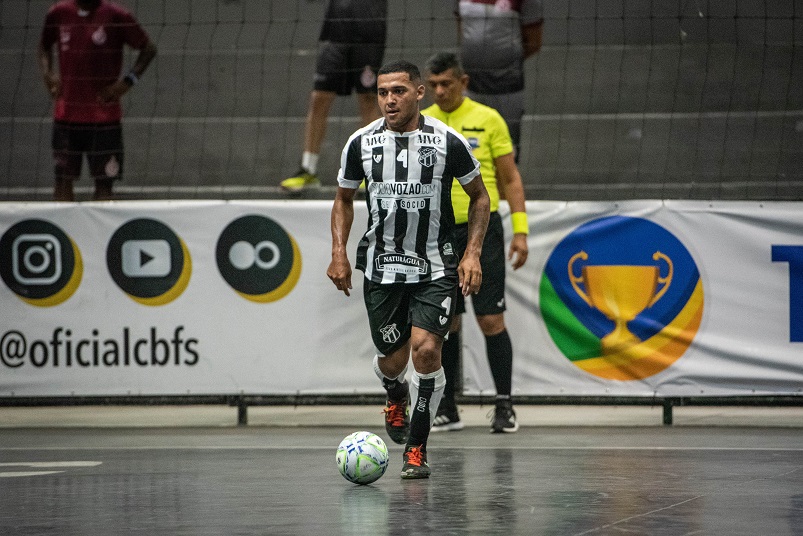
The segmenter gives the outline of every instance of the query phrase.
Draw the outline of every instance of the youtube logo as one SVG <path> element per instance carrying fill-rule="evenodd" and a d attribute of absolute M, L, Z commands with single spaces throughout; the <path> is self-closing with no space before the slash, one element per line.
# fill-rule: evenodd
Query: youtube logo
<path fill-rule="evenodd" d="M 169 243 L 165 240 L 128 240 L 121 245 L 122 271 L 125 276 L 134 278 L 149 277 L 165 277 L 171 272 L 171 252 Z"/>
<path fill-rule="evenodd" d="M 147 218 L 137 218 L 124 223 L 113 234 L 108 242 L 106 256 L 108 270 L 115 283 L 133 300 L 145 305 L 154 306 L 164 305 L 172 301 L 184 291 L 190 279 L 192 264 L 188 249 L 182 240 L 169 226 L 158 220 Z"/>

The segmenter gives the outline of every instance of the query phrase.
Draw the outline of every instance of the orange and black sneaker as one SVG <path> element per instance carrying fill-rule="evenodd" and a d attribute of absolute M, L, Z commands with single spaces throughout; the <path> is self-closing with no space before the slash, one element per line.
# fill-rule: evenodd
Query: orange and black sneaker
<path fill-rule="evenodd" d="M 429 478 L 431 472 L 427 462 L 427 455 L 423 445 L 415 447 L 409 445 L 405 451 L 403 456 L 404 462 L 401 474 L 401 479 L 420 479 Z"/>
<path fill-rule="evenodd" d="M 397 401 L 387 400 L 385 410 L 384 408 L 386 430 L 391 440 L 398 444 L 402 444 L 406 443 L 409 433 L 409 429 L 410 425 L 407 400 Z"/>

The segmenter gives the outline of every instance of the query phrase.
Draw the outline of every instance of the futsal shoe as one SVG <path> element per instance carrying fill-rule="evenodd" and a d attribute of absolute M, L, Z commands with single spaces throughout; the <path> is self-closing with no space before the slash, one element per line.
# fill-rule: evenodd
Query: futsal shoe
<path fill-rule="evenodd" d="M 401 479 L 422 479 L 429 478 L 431 472 L 427 460 L 427 455 L 423 445 L 415 447 L 409 445 L 405 451 L 403 456 L 404 462 L 401 474 Z"/>
<path fill-rule="evenodd" d="M 433 432 L 458 431 L 464 429 L 464 424 L 460 419 L 459 413 L 457 407 L 447 408 L 441 405 L 438 409 L 431 430 Z"/>
<path fill-rule="evenodd" d="M 281 188 L 287 192 L 296 193 L 311 188 L 316 188 L 320 187 L 320 182 L 316 175 L 308 172 L 306 169 L 302 168 L 294 176 L 283 180 L 280 184 Z"/>
<path fill-rule="evenodd" d="M 512 407 L 512 402 L 509 400 L 498 400 L 494 411 L 491 426 L 491 433 L 514 433 L 519 429 L 519 425 L 516 419 L 516 414 Z"/>
<path fill-rule="evenodd" d="M 384 411 L 385 415 L 385 425 L 387 433 L 391 440 L 398 444 L 405 444 L 409 435 L 410 422 L 409 418 L 408 403 L 406 397 L 402 401 L 397 401 L 387 400 Z"/>

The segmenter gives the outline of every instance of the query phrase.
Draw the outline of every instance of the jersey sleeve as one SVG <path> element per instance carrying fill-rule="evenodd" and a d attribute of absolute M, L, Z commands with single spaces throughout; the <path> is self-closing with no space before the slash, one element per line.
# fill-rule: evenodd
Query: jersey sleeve
<path fill-rule="evenodd" d="M 468 184 L 472 180 L 480 174 L 480 164 L 477 159 L 473 156 L 470 146 L 463 136 L 451 129 L 447 133 L 447 152 L 446 173 L 454 178 L 462 185 Z"/>
<path fill-rule="evenodd" d="M 123 39 L 126 44 L 132 48 L 139 50 L 145 47 L 149 40 L 148 35 L 133 15 L 129 11 L 121 10 L 118 16 L 120 25 L 123 35 Z"/>
<path fill-rule="evenodd" d="M 542 0 L 523 0 L 521 8 L 521 26 L 529 26 L 537 23 L 543 20 L 544 17 Z"/>
<path fill-rule="evenodd" d="M 490 140 L 490 148 L 491 156 L 494 160 L 499 157 L 513 152 L 513 145 L 508 126 L 504 119 L 496 110 L 492 110 L 488 118 L 488 127 L 491 133 Z"/>
<path fill-rule="evenodd" d="M 40 42 L 44 49 L 49 49 L 53 44 L 57 42 L 59 33 L 58 17 L 53 8 L 51 8 L 46 15 L 41 35 Z"/>
<path fill-rule="evenodd" d="M 337 180 L 340 187 L 352 189 L 357 189 L 365 178 L 365 174 L 362 163 L 361 156 L 361 136 L 357 132 L 346 144 L 341 155 L 341 166 L 339 171 Z"/>

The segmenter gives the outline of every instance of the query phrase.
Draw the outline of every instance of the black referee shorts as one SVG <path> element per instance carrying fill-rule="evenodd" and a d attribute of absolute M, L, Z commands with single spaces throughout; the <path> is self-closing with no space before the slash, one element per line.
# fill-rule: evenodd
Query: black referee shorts
<path fill-rule="evenodd" d="M 367 93 L 376 92 L 377 71 L 381 66 L 384 54 L 384 45 L 363 43 L 351 44 L 328 42 L 322 42 L 319 46 L 314 84 L 316 90 L 333 92 L 341 96 L 350 95 L 353 90 L 359 93 Z"/>
<path fill-rule="evenodd" d="M 482 278 L 482 283 L 478 293 L 471 296 L 472 303 L 475 314 L 479 316 L 503 313 L 506 309 L 505 302 L 505 284 L 506 266 L 504 233 L 501 218 L 497 212 L 491 212 L 488 227 L 485 237 L 481 256 Z M 467 245 L 468 224 L 457 224 L 455 232 L 455 246 L 460 257 L 464 255 Z M 456 314 L 461 314 L 466 311 L 464 298 L 460 292 L 457 296 Z"/>
<path fill-rule="evenodd" d="M 402 283 L 381 284 L 365 279 L 364 284 L 364 298 L 369 320 L 369 325 L 373 342 L 380 354 L 387 355 L 405 344 L 410 338 L 412 325 L 443 337 L 447 334 L 453 317 L 456 298 L 459 294 L 457 275 L 443 277 L 433 281 L 406 284 Z"/>

